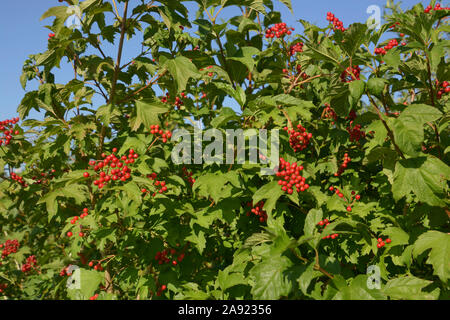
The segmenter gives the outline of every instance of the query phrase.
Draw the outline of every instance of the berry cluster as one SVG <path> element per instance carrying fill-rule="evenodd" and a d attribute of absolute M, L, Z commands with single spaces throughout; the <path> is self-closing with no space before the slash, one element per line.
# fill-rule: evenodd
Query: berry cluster
<path fill-rule="evenodd" d="M 291 147 L 293 148 L 294 152 L 298 152 L 304 150 L 309 144 L 310 140 L 312 137 L 312 133 L 308 133 L 304 127 L 300 124 L 297 124 L 297 129 L 293 129 L 289 130 L 287 126 L 283 129 L 289 133 L 289 142 Z"/>
<path fill-rule="evenodd" d="M 124 155 L 120 158 L 116 157 L 117 148 L 114 148 L 112 155 L 106 155 L 104 152 L 102 155 L 103 160 L 98 160 L 98 164 L 95 160 L 90 160 L 89 164 L 94 167 L 94 171 L 100 171 L 98 175 L 98 179 L 94 180 L 92 183 L 100 189 L 102 189 L 105 185 L 111 181 L 115 181 L 120 180 L 124 182 L 131 178 L 131 169 L 125 164 L 130 164 L 134 163 L 139 156 L 133 149 L 130 148 L 128 156 Z M 89 178 L 89 173 L 86 172 L 82 175 L 86 178 Z"/>
<path fill-rule="evenodd" d="M 277 182 L 281 187 L 281 189 L 289 194 L 293 194 L 293 187 L 295 186 L 297 192 L 302 192 L 308 189 L 309 185 L 305 183 L 305 178 L 301 176 L 300 172 L 304 169 L 302 165 L 298 166 L 296 162 L 291 164 L 280 157 L 280 169 L 276 174 L 277 177 L 283 177 Z"/>
<path fill-rule="evenodd" d="M 170 130 L 166 130 L 165 132 L 161 129 L 159 125 L 151 125 L 150 128 L 150 133 L 158 137 L 159 135 L 162 139 L 163 143 L 166 143 L 172 136 L 172 134 Z"/>
<path fill-rule="evenodd" d="M 267 221 L 268 215 L 267 217 L 267 213 L 263 208 L 265 202 L 264 201 L 260 201 L 253 208 L 252 202 L 248 202 L 246 206 L 251 207 L 251 210 L 246 213 L 247 216 L 250 216 L 251 214 L 252 213 L 259 217 L 259 221 L 262 223 L 266 221 Z"/>
<path fill-rule="evenodd" d="M 2 259 L 7 257 L 9 255 L 17 252 L 20 245 L 18 241 L 19 240 L 7 240 L 4 244 L 0 244 L 0 249 L 3 248 L 2 253 Z"/>
<path fill-rule="evenodd" d="M 381 237 L 377 239 L 377 248 L 381 249 L 379 248 L 381 248 L 387 244 L 391 243 L 391 239 L 389 238 L 388 237 L 385 241 L 385 243 Z"/>
<path fill-rule="evenodd" d="M 338 177 L 339 176 L 344 172 L 347 167 L 348 163 L 351 162 L 351 158 L 348 155 L 348 153 L 345 153 L 344 156 L 343 162 L 340 166 L 338 170 L 339 171 L 335 173 L 334 176 Z"/>
<path fill-rule="evenodd" d="M 215 74 L 212 72 L 208 72 L 208 76 L 211 77 Z M 206 69 L 209 70 L 213 68 L 213 66 L 211 65 L 209 66 L 207 66 Z M 204 68 L 200 68 L 202 69 L 199 69 L 199 71 L 204 71 Z"/>
<path fill-rule="evenodd" d="M 180 253 L 176 251 L 176 250 L 172 248 L 171 250 L 166 249 L 160 252 L 158 251 L 155 256 L 155 260 L 157 260 L 159 265 L 171 263 L 174 267 L 175 266 L 184 259 L 185 255 L 184 251 Z"/>
<path fill-rule="evenodd" d="M 76 224 L 76 222 L 80 219 L 82 219 L 88 216 L 88 208 L 84 208 L 83 211 L 80 216 L 74 216 L 70 222 L 72 225 Z M 85 233 L 81 231 L 77 234 L 81 237 L 84 237 L 85 235 Z M 70 237 L 74 234 L 72 232 L 68 232 L 67 235 L 69 237 Z M 80 226 L 80 229 L 82 229 L 82 226 Z"/>
<path fill-rule="evenodd" d="M 324 230 L 330 223 L 329 220 L 325 218 L 325 219 L 318 222 L 317 225 L 320 229 L 321 226 Z M 332 239 L 334 239 L 339 236 L 338 235 L 337 233 L 329 235 L 328 235 L 322 238 L 323 240 L 331 238 Z"/>
<path fill-rule="evenodd" d="M 343 25 L 343 22 L 338 19 L 333 13 L 329 12 L 327 12 L 327 15 L 326 20 L 333 24 L 333 28 L 334 30 L 338 30 L 345 31 L 346 30 Z"/>
<path fill-rule="evenodd" d="M 437 3 L 433 9 L 432 6 L 428 5 L 423 12 L 428 13 L 432 10 L 436 11 L 443 10 L 450 10 L 450 7 L 443 7 L 439 4 L 441 3 Z"/>
<path fill-rule="evenodd" d="M 48 37 L 49 40 L 55 37 L 55 34 L 54 33 L 50 33 L 49 32 Z"/>
<path fill-rule="evenodd" d="M 20 132 L 17 130 L 13 131 L 13 126 L 18 123 L 20 119 L 17 117 L 18 118 L 9 119 L 1 121 L 0 122 L 0 146 L 5 145 L 9 145 L 13 135 L 18 135 Z"/>
<path fill-rule="evenodd" d="M 290 35 L 293 33 L 291 32 L 295 30 L 296 29 L 287 27 L 286 23 L 277 23 L 272 27 L 266 30 L 266 34 L 265 36 L 267 39 L 277 37 L 277 38 L 281 38 L 285 36 L 286 35 Z"/>
<path fill-rule="evenodd" d="M 333 126 L 337 120 L 337 115 L 335 111 L 331 107 L 329 104 L 325 103 L 324 105 L 325 107 L 323 113 L 323 117 L 327 119 L 331 119 L 333 120 L 331 123 Z"/>
<path fill-rule="evenodd" d="M 346 208 L 346 210 L 351 213 L 352 209 L 351 205 L 354 201 L 358 201 L 362 198 L 361 197 L 360 195 L 354 195 L 357 193 L 354 191 L 352 191 L 351 194 L 352 195 L 349 202 L 346 198 L 345 200 L 346 202 L 350 204 Z M 336 187 L 330 186 L 328 191 L 335 192 L 340 198 L 344 198 L 344 194 Z"/>
<path fill-rule="evenodd" d="M 37 265 L 37 260 L 35 256 L 33 255 L 31 256 L 30 256 L 26 259 L 26 263 L 22 265 L 21 271 L 25 273 L 31 271 L 31 269 L 36 269 Z"/>
<path fill-rule="evenodd" d="M 393 29 L 397 26 L 400 25 L 400 22 L 396 22 L 388 28 Z"/>
<path fill-rule="evenodd" d="M 289 55 L 291 56 L 295 55 L 295 53 L 299 52 L 303 52 L 303 48 L 304 44 L 301 42 L 299 42 L 295 44 L 290 46 L 289 51 Z"/>
<path fill-rule="evenodd" d="M 151 174 L 147 175 L 147 179 L 148 178 L 155 181 L 154 185 L 160 188 L 158 192 L 161 194 L 167 191 L 168 189 L 165 181 L 162 181 L 156 180 L 157 176 L 156 172 Z M 145 194 L 150 192 L 147 189 L 143 188 L 142 187 L 141 192 Z M 156 195 L 156 191 L 153 195 L 154 196 Z"/>
<path fill-rule="evenodd" d="M 450 87 L 448 82 L 447 81 L 443 81 L 441 84 L 437 79 L 436 82 L 436 86 L 438 90 L 437 94 L 437 98 L 440 99 L 441 99 L 442 95 L 450 92 Z"/>
<path fill-rule="evenodd" d="M 184 104 L 182 98 L 186 98 L 186 94 L 185 93 L 181 93 L 181 98 L 177 96 L 175 99 L 175 108 L 179 110 Z M 162 98 L 161 97 L 161 102 L 166 103 L 168 102 L 168 100 L 170 97 L 169 93 L 166 93 L 166 96 Z"/>
<path fill-rule="evenodd" d="M 22 186 L 26 188 L 27 186 L 28 188 L 28 184 L 24 181 L 22 176 L 17 175 L 16 173 L 12 172 L 11 175 L 11 179 L 17 182 L 22 185 Z"/>
<path fill-rule="evenodd" d="M 88 215 L 88 210 L 89 212 L 88 208 L 84 208 L 83 211 L 83 213 L 79 216 L 74 216 L 72 220 L 71 219 L 71 224 L 75 224 L 76 222 L 79 218 L 82 219 Z"/>
<path fill-rule="evenodd" d="M 361 70 L 359 66 L 357 65 L 356 65 L 352 67 L 349 67 L 344 71 L 341 73 L 340 78 L 342 82 L 350 82 L 356 80 L 360 80 L 360 74 Z"/>
<path fill-rule="evenodd" d="M 56 171 L 57 170 L 53 169 L 48 173 L 41 172 L 40 174 L 41 178 L 38 178 L 38 176 L 33 176 L 32 180 L 36 181 L 34 183 L 34 184 L 38 184 L 47 183 L 49 179 L 50 180 L 51 180 L 55 177 L 54 174 Z M 42 179 L 45 178 L 48 177 L 48 179 Z"/>
<path fill-rule="evenodd" d="M 96 260 L 92 260 L 94 261 L 90 261 L 88 265 L 89 267 L 93 267 L 94 269 L 94 270 L 98 271 L 102 271 L 104 270 L 103 266 L 102 266 L 100 261 Z M 94 263 L 95 262 L 97 263 Z"/>
<path fill-rule="evenodd" d="M 183 175 L 187 180 L 191 186 L 195 183 L 196 180 L 192 178 L 193 173 L 189 171 L 188 171 L 186 167 L 183 167 L 182 169 Z"/>
<path fill-rule="evenodd" d="M 363 131 L 361 131 L 361 125 L 359 124 L 357 124 L 352 127 L 353 123 L 353 119 L 351 122 L 350 120 L 350 124 L 346 129 L 348 132 L 350 136 L 350 142 L 358 142 L 360 139 L 365 137 L 365 132 Z"/>
<path fill-rule="evenodd" d="M 385 55 L 388 51 L 397 46 L 398 46 L 398 41 L 395 39 L 391 39 L 387 45 L 382 48 L 375 48 L 374 53 L 378 55 L 378 54 L 383 55 Z"/>

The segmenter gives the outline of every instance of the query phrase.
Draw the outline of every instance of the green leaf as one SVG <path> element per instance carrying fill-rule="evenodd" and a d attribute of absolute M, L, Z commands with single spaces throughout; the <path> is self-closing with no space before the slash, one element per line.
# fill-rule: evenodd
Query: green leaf
<path fill-rule="evenodd" d="M 432 206 L 445 206 L 445 191 L 448 180 L 450 176 L 450 168 L 438 159 L 433 157 L 419 157 L 404 160 L 400 160 L 396 163 L 392 188 L 394 199 L 397 201 L 411 192 L 415 194 L 419 201 L 426 203 Z"/>
<path fill-rule="evenodd" d="M 321 221 L 323 217 L 323 213 L 321 209 L 311 209 L 308 213 L 305 220 L 304 231 L 305 236 L 310 236 L 316 233 L 317 228 L 316 227 L 320 220 Z"/>
<path fill-rule="evenodd" d="M 362 95 L 363 95 L 365 89 L 365 85 L 364 81 L 360 80 L 356 80 L 349 83 L 350 101 L 351 106 L 355 106 L 360 100 Z"/>
<path fill-rule="evenodd" d="M 192 231 L 191 235 L 185 238 L 185 240 L 192 242 L 196 247 L 197 248 L 199 253 L 202 254 L 204 249 L 205 249 L 206 245 L 205 233 L 204 232 L 200 230 L 197 235 L 194 231 Z"/>
<path fill-rule="evenodd" d="M 140 100 L 136 101 L 136 111 L 137 115 L 135 120 L 134 125 L 131 129 L 134 131 L 138 130 L 142 123 L 148 131 L 151 125 L 161 124 L 158 115 L 165 113 L 169 111 L 168 105 L 157 100 L 151 99 L 146 99 L 144 100 Z"/>
<path fill-rule="evenodd" d="M 433 266 L 434 274 L 438 276 L 446 284 L 450 276 L 450 235 L 439 231 L 432 230 L 423 234 L 418 238 L 414 244 L 413 251 L 413 256 L 417 257 L 419 255 L 425 251 L 431 248 L 428 258 L 427 262 Z"/>
<path fill-rule="evenodd" d="M 291 284 L 283 273 L 285 270 L 293 264 L 287 257 L 280 256 L 278 257 L 273 257 L 264 260 L 260 263 L 256 265 L 250 270 L 249 274 L 253 278 L 254 284 L 251 290 L 252 295 L 254 299 L 263 300 L 276 300 L 282 297 L 288 296 L 291 289 Z"/>
<path fill-rule="evenodd" d="M 367 281 L 368 275 L 358 275 L 352 280 L 350 285 L 346 287 L 341 289 L 333 298 L 333 300 L 386 300 L 385 296 L 377 289 L 369 289 L 367 285 Z"/>
<path fill-rule="evenodd" d="M 193 79 L 199 78 L 200 74 L 196 66 L 187 58 L 182 56 L 179 56 L 174 59 L 168 60 L 166 63 L 167 68 L 175 80 L 177 84 L 178 93 L 185 91 L 187 83 L 190 78 L 195 78 Z"/>
<path fill-rule="evenodd" d="M 277 200 L 284 194 L 280 187 L 276 181 L 272 181 L 259 189 L 254 193 L 253 198 L 253 203 L 257 203 L 262 200 L 265 199 L 264 209 L 268 214 L 272 212 L 276 205 Z"/>
<path fill-rule="evenodd" d="M 99 290 L 99 286 L 102 282 L 104 277 L 104 273 L 93 270 L 88 270 L 80 268 L 75 270 L 69 280 L 74 280 L 71 285 L 67 290 L 68 295 L 73 299 L 87 299 L 95 294 L 95 292 Z"/>
<path fill-rule="evenodd" d="M 370 78 L 367 82 L 367 88 L 370 94 L 377 96 L 381 95 L 382 91 L 383 92 L 385 84 L 386 83 L 384 79 L 378 78 Z"/>
<path fill-rule="evenodd" d="M 256 61 L 253 57 L 254 55 L 258 55 L 261 53 L 260 52 L 257 48 L 253 47 L 241 47 L 232 57 L 228 57 L 228 60 L 232 60 L 240 62 L 246 66 L 249 72 L 253 70 L 256 65 Z"/>
<path fill-rule="evenodd" d="M 398 278 L 392 279 L 388 281 L 383 289 L 383 292 L 392 299 L 411 300 L 433 300 L 437 299 L 435 294 L 422 291 L 422 289 L 432 283 L 432 281 L 425 280 L 412 276 L 406 276 L 406 275 Z"/>

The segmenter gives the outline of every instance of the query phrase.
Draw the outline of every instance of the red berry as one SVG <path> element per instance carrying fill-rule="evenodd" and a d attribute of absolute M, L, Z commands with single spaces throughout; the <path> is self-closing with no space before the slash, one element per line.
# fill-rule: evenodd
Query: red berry
<path fill-rule="evenodd" d="M 86 179 L 87 178 L 90 176 L 88 172 L 84 172 L 83 175 Z"/>
<path fill-rule="evenodd" d="M 73 233 L 69 231 L 68 233 L 67 231 L 67 236 L 70 237 L 74 234 Z"/>

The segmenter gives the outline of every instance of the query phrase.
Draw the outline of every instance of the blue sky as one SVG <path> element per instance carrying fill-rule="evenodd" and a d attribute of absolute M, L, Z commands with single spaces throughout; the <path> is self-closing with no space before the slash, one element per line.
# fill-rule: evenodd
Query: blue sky
<path fill-rule="evenodd" d="M 2 46 L 0 53 L 0 120 L 17 116 L 16 109 L 25 93 L 19 82 L 23 63 L 27 58 L 29 54 L 44 52 L 47 46 L 47 40 L 49 31 L 45 26 L 51 23 L 50 19 L 40 21 L 40 16 L 50 7 L 61 5 L 57 0 L 22 0 L 20 1 L 2 1 L 2 19 L 0 19 L 0 42 Z M 314 1 L 292 0 L 294 14 L 290 13 L 284 5 L 275 0 L 277 10 L 282 12 L 283 20 L 290 26 L 299 27 L 298 19 L 304 19 L 321 26 L 325 26 L 327 22 L 325 18 L 328 11 L 332 12 L 343 22 L 345 27 L 354 22 L 365 22 L 370 15 L 365 12 L 370 5 L 379 5 L 382 9 L 386 2 L 385 0 L 318 0 Z M 140 50 L 138 39 L 125 45 L 124 62 L 132 58 L 132 54 Z M 73 71 L 69 67 L 55 72 L 57 83 L 64 83 L 71 78 Z M 408 9 L 420 1 L 426 6 L 430 1 L 406 0 L 401 2 L 402 9 Z M 230 10 L 224 10 L 219 17 L 226 19 L 231 15 Z M 111 47 L 106 50 L 106 54 L 115 57 L 115 51 Z M 28 85 L 27 90 L 34 90 L 37 85 Z M 30 116 L 39 117 L 36 112 L 32 112 Z M 196 13 L 192 9 L 191 18 Z M 189 4 L 188 8 L 195 8 Z M 130 2 L 141 2 L 136 0 Z"/>

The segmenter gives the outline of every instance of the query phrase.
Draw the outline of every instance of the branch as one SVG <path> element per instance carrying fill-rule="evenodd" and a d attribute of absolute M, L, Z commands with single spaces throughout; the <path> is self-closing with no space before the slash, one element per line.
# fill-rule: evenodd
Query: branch
<path fill-rule="evenodd" d="M 367 95 L 372 104 L 375 108 L 377 112 L 379 117 L 383 124 L 393 144 L 396 151 L 400 156 L 402 159 L 406 159 L 403 153 L 398 146 L 395 141 L 395 139 L 392 131 L 389 127 L 386 122 L 383 118 L 381 113 L 378 107 L 372 97 L 367 93 Z"/>

